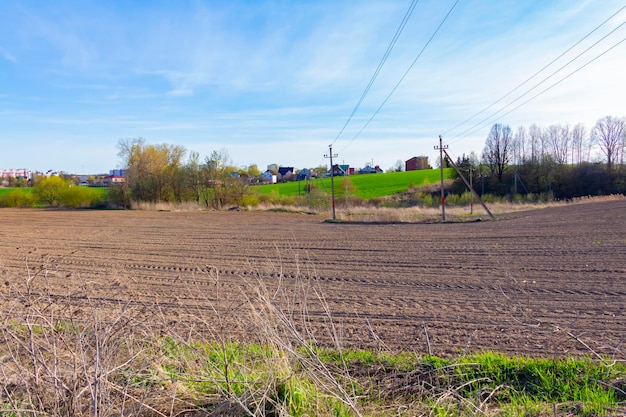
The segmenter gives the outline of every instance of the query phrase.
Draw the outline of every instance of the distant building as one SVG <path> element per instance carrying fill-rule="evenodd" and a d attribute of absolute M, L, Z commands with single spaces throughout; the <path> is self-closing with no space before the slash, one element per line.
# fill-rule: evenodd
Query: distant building
<path fill-rule="evenodd" d="M 27 169 L 0 169 L 0 178 L 4 178 L 29 179 L 32 177 L 32 171 Z"/>
<path fill-rule="evenodd" d="M 294 167 L 279 167 L 278 170 L 278 181 L 288 181 L 294 178 Z"/>
<path fill-rule="evenodd" d="M 368 165 L 363 168 L 359 170 L 359 174 L 368 174 L 383 173 L 383 170 L 377 165 L 374 167 Z"/>
<path fill-rule="evenodd" d="M 277 182 L 277 174 L 274 172 L 276 171 L 268 170 L 263 173 L 260 176 L 263 182 L 274 184 Z"/>
<path fill-rule="evenodd" d="M 422 170 L 429 169 L 433 168 L 429 165 L 427 156 L 420 156 L 418 157 L 413 157 L 405 162 L 405 171 Z"/>
<path fill-rule="evenodd" d="M 120 185 L 124 183 L 125 182 L 125 178 L 121 176 L 117 175 L 109 175 L 104 177 L 103 181 L 104 185 L 109 186 Z"/>
<path fill-rule="evenodd" d="M 337 164 L 332 166 L 332 175 L 335 176 L 343 176 L 347 175 L 347 171 L 349 167 L 350 166 L 341 164 L 342 165 Z"/>
<path fill-rule="evenodd" d="M 311 179 L 312 174 L 310 169 L 304 168 L 297 174 L 297 180 L 300 181 L 307 180 Z"/>

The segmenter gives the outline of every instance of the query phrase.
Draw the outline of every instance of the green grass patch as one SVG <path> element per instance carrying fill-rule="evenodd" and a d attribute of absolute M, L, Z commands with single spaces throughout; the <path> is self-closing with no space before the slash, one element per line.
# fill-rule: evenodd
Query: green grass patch
<path fill-rule="evenodd" d="M 412 403 L 429 410 L 430 415 L 455 416 L 482 414 L 491 409 L 508 416 L 543 416 L 548 414 L 592 416 L 612 415 L 611 410 L 624 410 L 626 366 L 620 363 L 607 364 L 587 358 L 538 358 L 512 357 L 490 352 L 450 359 L 431 356 L 420 357 L 408 352 L 394 354 L 364 350 L 338 350 L 319 348 L 301 347 L 298 351 L 301 358 L 309 357 L 336 375 L 337 381 L 356 396 L 364 409 L 381 410 L 392 404 Z M 280 404 L 294 416 L 315 415 L 351 415 L 348 408 L 336 399 L 329 399 L 303 367 L 308 361 L 293 362 L 282 350 L 253 344 L 216 344 L 202 343 L 185 346 L 170 340 L 163 343 L 163 354 L 173 362 L 162 368 L 170 378 L 189 381 L 186 389 L 204 394 L 227 394 L 241 396 L 253 389 L 269 386 L 273 387 L 272 401 Z M 325 403 L 320 406 L 320 398 L 326 398 Z M 188 362 L 192 367 L 180 365 Z M 372 412 L 376 416 L 384 413 Z"/>
<path fill-rule="evenodd" d="M 103 364 L 111 366 L 106 378 L 137 398 L 160 398 L 164 401 L 154 403 L 161 415 L 172 415 L 173 394 L 183 399 L 186 412 L 203 410 L 211 415 L 308 416 L 330 416 L 345 417 L 357 415 L 376 417 L 391 415 L 391 410 L 402 410 L 392 415 L 468 416 L 473 415 L 541 417 L 552 416 L 597 416 L 626 415 L 626 364 L 622 362 L 603 362 L 590 357 L 576 358 L 540 358 L 512 357 L 490 352 L 452 358 L 356 349 L 336 350 L 303 344 L 279 343 L 256 343 L 189 341 L 175 336 L 133 337 L 121 327 L 109 335 L 113 345 L 103 347 Z M 6 339 L 19 342 L 13 347 L 0 345 L 0 356 L 9 364 L 4 371 L 26 385 L 29 380 L 14 377 L 11 373 L 53 370 L 55 377 L 72 381 L 84 374 L 75 372 L 76 366 L 92 365 L 92 356 L 95 352 L 90 328 L 71 321 L 42 322 L 27 325 L 5 320 L 0 331 Z M 23 392 L 40 393 L 36 396 L 19 395 L 17 388 L 5 391 L 8 401 L 0 402 L 0 415 L 10 415 L 20 408 L 16 407 L 23 399 L 43 398 L 56 392 L 45 389 L 51 384 L 36 384 L 19 387 Z M 252 413 L 219 411 L 224 404 L 245 404 Z M 64 415 L 58 407 L 41 415 Z M 93 387 L 89 373 L 88 378 L 79 380 L 88 387 Z M 30 345 L 43 347 L 32 351 Z"/>
<path fill-rule="evenodd" d="M 421 358 L 409 353 L 391 354 L 382 352 L 346 350 L 342 352 L 320 349 L 315 354 L 330 367 L 347 367 L 352 375 L 359 375 L 360 395 L 372 402 L 419 402 L 427 406 L 431 415 L 470 415 L 481 414 L 487 409 L 499 411 L 508 416 L 537 416 L 552 415 L 556 409 L 559 415 L 573 415 L 590 416 L 613 415 L 612 410 L 626 411 L 625 405 L 626 366 L 622 363 L 603 363 L 587 358 L 540 358 L 512 357 L 490 352 L 450 359 L 431 356 Z"/>
<path fill-rule="evenodd" d="M 365 199 L 383 197 L 405 191 L 411 187 L 417 187 L 437 183 L 440 179 L 440 171 L 437 169 L 413 171 L 355 175 L 343 177 L 335 177 L 336 192 L 340 194 L 344 179 L 351 183 L 349 194 Z M 315 187 L 330 191 L 331 183 L 330 177 L 304 181 L 262 185 L 254 187 L 260 195 L 276 195 L 281 197 L 302 195 L 306 194 L 306 184 L 308 183 Z M 444 179 L 454 178 L 455 172 L 452 168 L 444 169 Z"/>
<path fill-rule="evenodd" d="M 6 196 L 16 191 L 20 191 L 26 194 L 32 194 L 32 187 L 27 187 L 23 188 L 17 187 L 0 187 L 0 198 L 4 196 Z"/>
<path fill-rule="evenodd" d="M 93 187 L 74 186 L 67 187 L 62 190 L 57 191 L 56 204 L 67 208 L 90 207 L 101 207 L 106 203 L 109 193 L 109 189 L 105 187 Z M 0 207 L 45 207 L 49 205 L 42 197 L 41 192 L 38 192 L 36 187 L 25 187 L 23 188 L 13 187 L 0 188 Z"/>

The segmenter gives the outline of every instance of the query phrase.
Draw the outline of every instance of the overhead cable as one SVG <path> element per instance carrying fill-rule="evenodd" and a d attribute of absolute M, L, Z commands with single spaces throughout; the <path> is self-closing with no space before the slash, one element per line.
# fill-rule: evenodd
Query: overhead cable
<path fill-rule="evenodd" d="M 380 72 L 403 30 L 419 0 L 412 0 L 412 2 L 397 30 L 387 49 L 370 80 L 353 110 L 333 142 L 333 144 L 337 141 L 348 125 L 363 101 Z"/>
<path fill-rule="evenodd" d="M 626 4 L 618 10 L 575 43 L 558 56 L 552 60 L 524 81 L 482 110 L 451 128 L 441 134 L 445 135 L 474 119 L 494 106 L 519 89 L 569 52 L 607 23 L 626 8 Z"/>
<path fill-rule="evenodd" d="M 479 130 L 488 126 L 497 120 L 509 114 L 523 106 L 551 89 L 572 76 L 598 59 L 614 49 L 624 42 L 626 41 L 626 38 L 623 38 L 612 46 L 562 78 L 536 94 L 500 116 L 496 120 L 493 119 L 488 122 L 484 124 L 479 126 L 475 125 L 476 128 L 466 135 L 467 136 L 471 135 Z M 455 139 L 449 143 L 454 143 L 462 138 Z"/>
<path fill-rule="evenodd" d="M 540 86 L 567 67 L 571 65 L 572 63 L 595 47 L 601 42 L 611 35 L 616 31 L 626 24 L 626 22 L 623 22 L 611 31 L 563 65 L 520 95 L 509 103 L 474 125 L 452 138 L 454 140 L 448 143 L 456 142 L 462 138 L 468 136 L 468 132 L 473 131 L 475 127 L 481 125 L 486 121 L 494 118 L 500 113 L 529 94 L 534 90 Z M 509 114 L 510 112 L 505 113 Z"/>
<path fill-rule="evenodd" d="M 414 66 L 423 53 L 430 44 L 447 20 L 459 2 L 461 0 L 456 0 L 450 9 L 426 43 L 417 56 L 410 65 L 385 99 L 355 136 L 345 145 L 341 152 L 347 148 L 352 142 L 358 138 L 363 131 L 380 111 L 387 102 L 395 92 L 399 86 L 406 77 L 410 71 Z"/>

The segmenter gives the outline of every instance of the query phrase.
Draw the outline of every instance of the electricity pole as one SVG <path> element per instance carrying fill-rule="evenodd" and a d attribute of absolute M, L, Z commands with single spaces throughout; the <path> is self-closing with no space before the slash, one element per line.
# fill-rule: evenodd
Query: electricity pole
<path fill-rule="evenodd" d="M 442 143 L 442 138 L 439 134 L 439 143 L 440 141 L 439 147 L 435 146 L 434 149 L 440 151 L 440 167 L 441 189 L 441 196 L 442 218 L 443 223 L 446 221 L 445 212 L 445 202 L 444 179 L 443 167 L 444 163 L 443 156 L 444 149 L 447 149 L 448 147 L 446 144 L 445 148 Z"/>
<path fill-rule="evenodd" d="M 456 171 L 459 176 L 470 190 L 478 199 L 482 205 L 485 210 L 493 220 L 495 217 L 488 208 L 483 201 L 470 184 L 465 177 L 462 172 L 453 161 L 451 157 L 450 157 L 445 149 L 444 148 L 443 153 L 445 153 L 448 158 L 450 164 Z"/>
<path fill-rule="evenodd" d="M 332 209 L 332 217 L 334 221 L 336 219 L 335 206 L 334 180 L 334 173 L 333 158 L 339 157 L 338 156 L 338 154 L 333 154 L 332 149 L 332 145 L 333 144 L 329 145 L 329 154 L 324 155 L 325 158 L 330 158 L 330 162 L 331 182 L 331 187 Z"/>
<path fill-rule="evenodd" d="M 473 189 L 473 179 L 472 166 L 470 161 L 469 171 L 469 175 L 470 179 L 469 178 L 470 184 L 470 189 Z M 470 194 L 471 199 L 470 200 L 470 213 L 472 216 L 473 212 L 473 208 L 474 194 L 472 191 Z"/>

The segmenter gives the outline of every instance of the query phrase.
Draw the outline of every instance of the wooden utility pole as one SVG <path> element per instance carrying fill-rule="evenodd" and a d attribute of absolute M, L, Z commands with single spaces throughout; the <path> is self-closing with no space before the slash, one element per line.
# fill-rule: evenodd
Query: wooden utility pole
<path fill-rule="evenodd" d="M 439 147 L 435 146 L 434 149 L 440 151 L 440 167 L 441 189 L 441 196 L 442 218 L 443 223 L 446 221 L 445 210 L 445 201 L 444 178 L 443 168 L 444 163 L 443 156 L 444 149 L 447 149 L 447 145 L 444 147 L 442 143 L 442 138 L 439 134 L 439 143 L 440 141 Z"/>
<path fill-rule="evenodd" d="M 449 159 L 450 163 L 454 169 L 455 169 L 459 176 L 470 190 L 478 199 L 485 210 L 492 219 L 495 219 L 495 217 L 492 213 L 488 208 L 482 199 L 476 192 L 470 184 L 465 177 L 462 172 L 452 160 L 449 156 L 445 150 L 443 150 L 443 151 Z"/>
<path fill-rule="evenodd" d="M 332 210 L 332 216 L 333 220 L 336 220 L 335 204 L 334 181 L 334 173 L 333 158 L 339 157 L 338 156 L 338 154 L 333 154 L 332 148 L 332 144 L 330 144 L 329 147 L 329 154 L 323 156 L 326 158 L 330 158 L 330 162 L 331 184 L 331 188 Z"/>
<path fill-rule="evenodd" d="M 471 161 L 470 163 L 469 170 L 469 174 L 470 190 L 473 190 L 473 175 Z M 474 192 L 470 191 L 470 214 L 473 214 L 473 206 Z"/>

